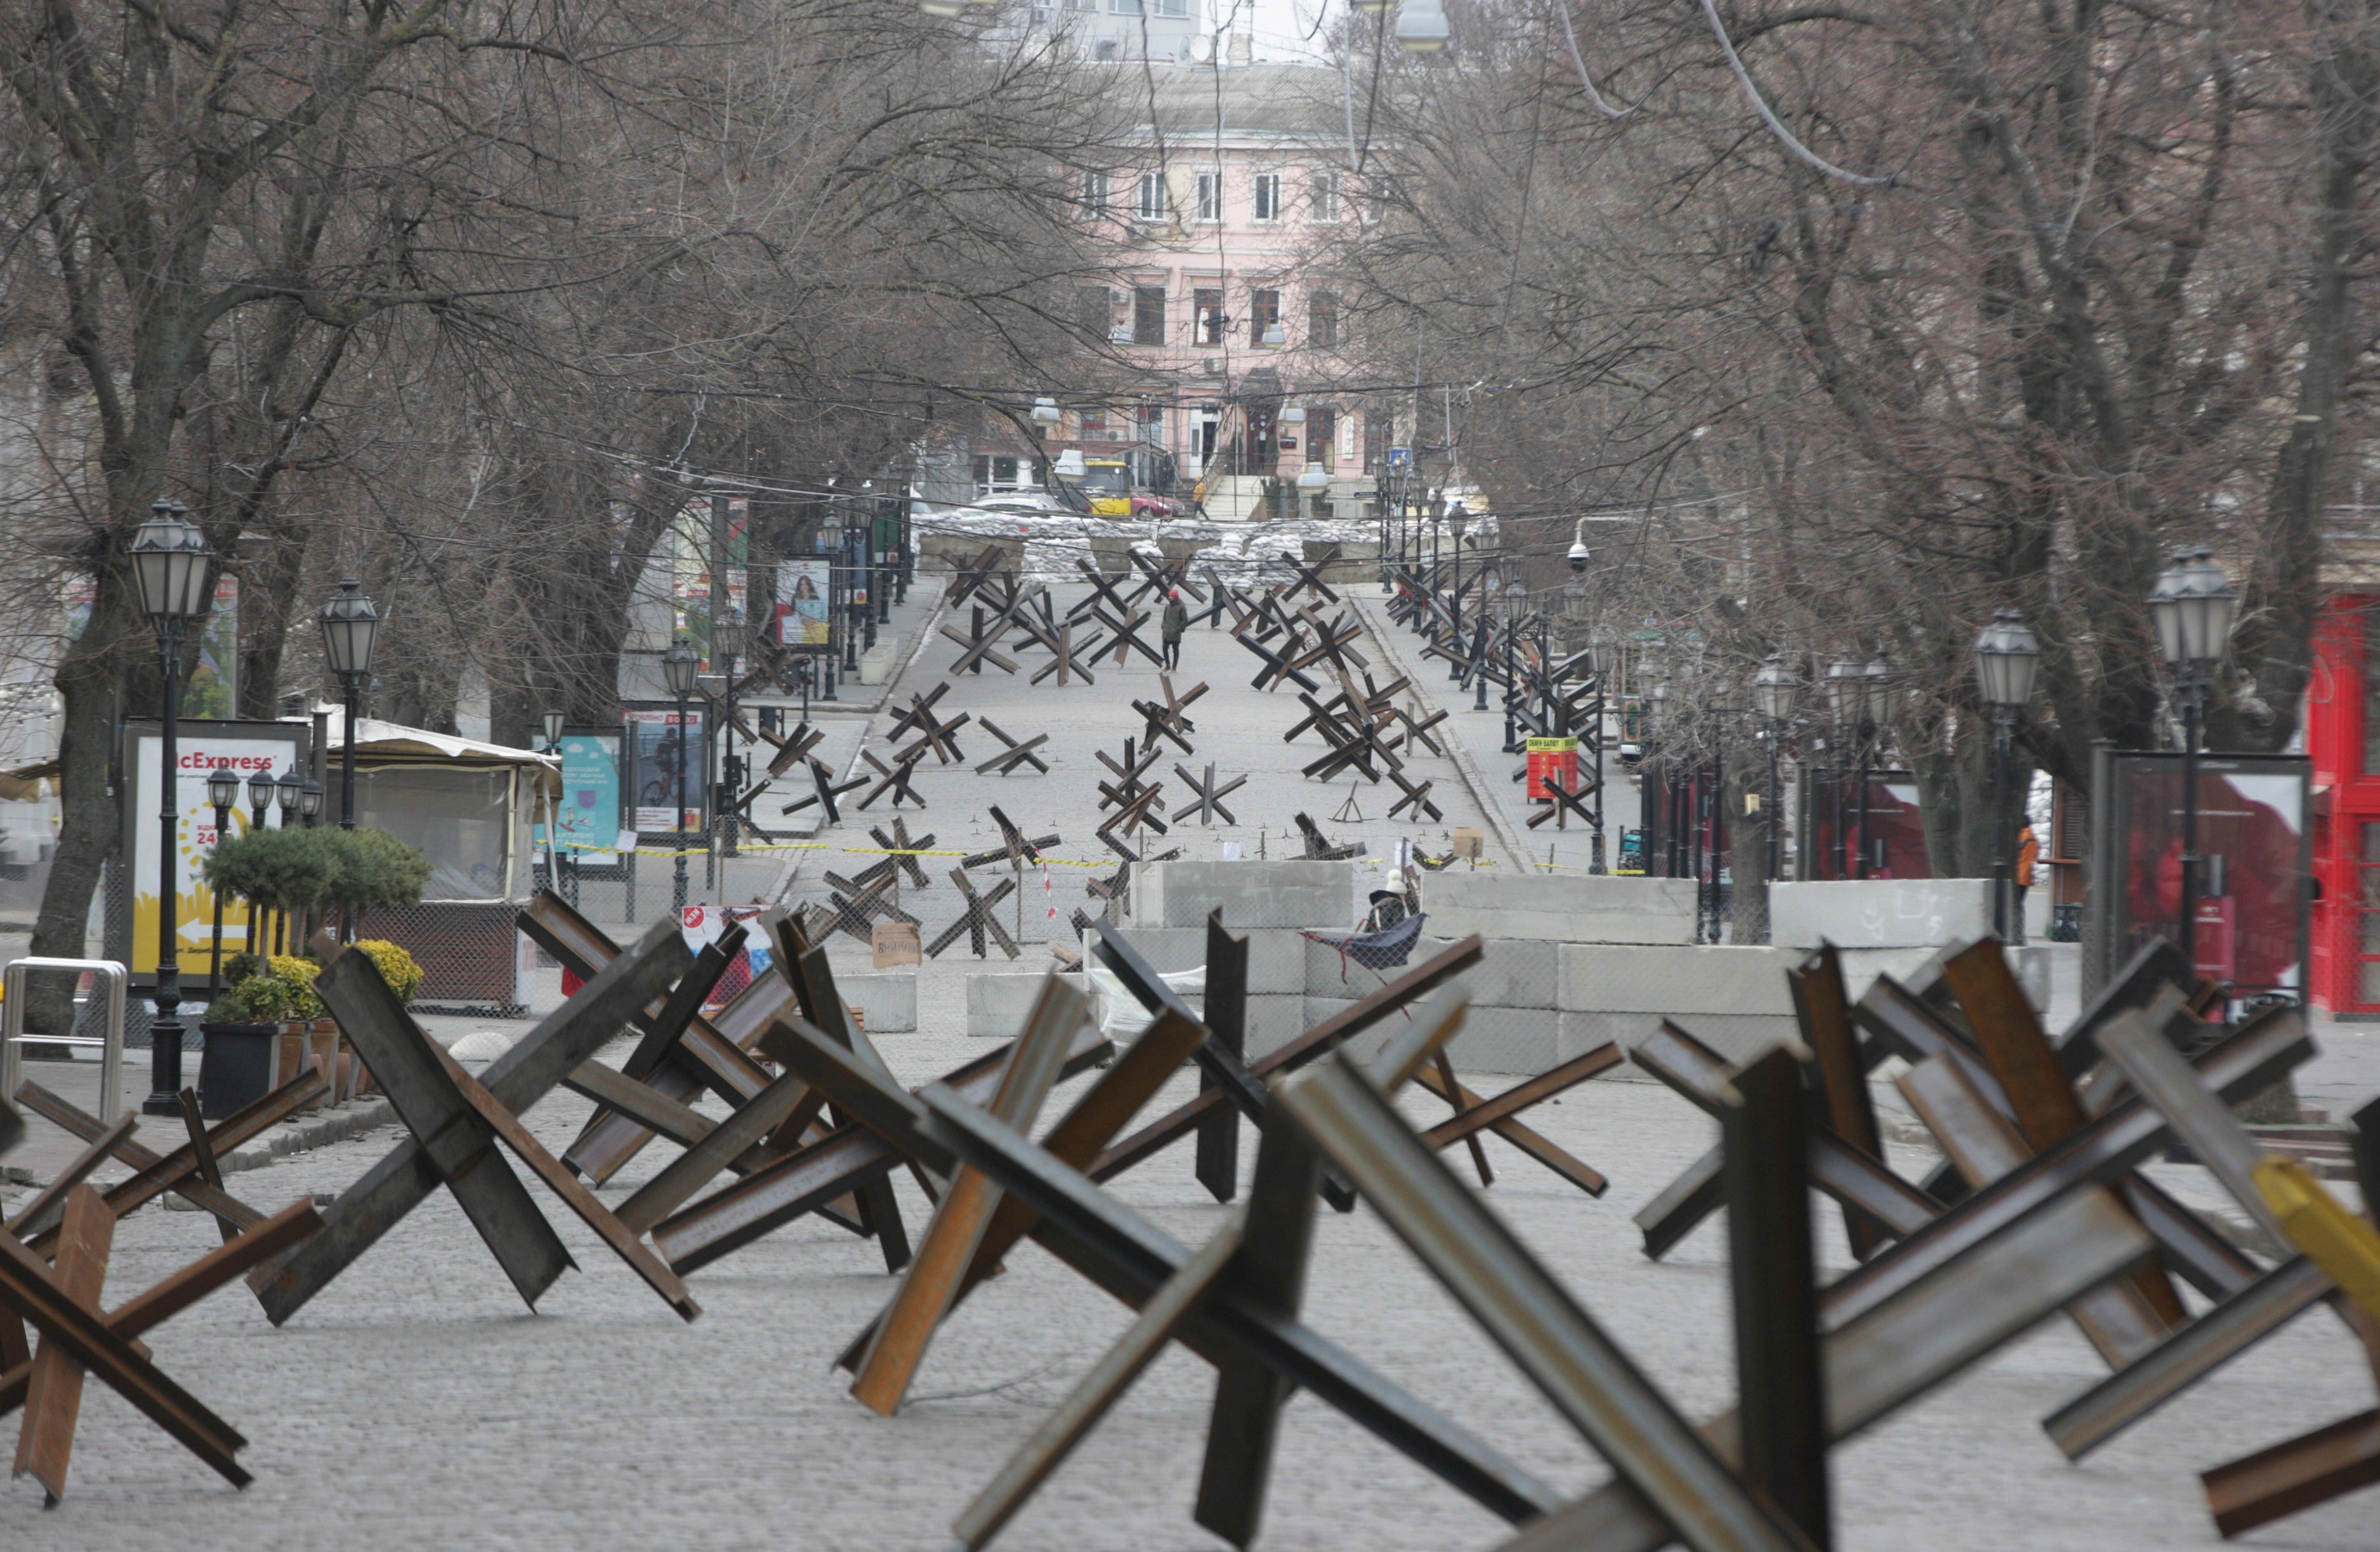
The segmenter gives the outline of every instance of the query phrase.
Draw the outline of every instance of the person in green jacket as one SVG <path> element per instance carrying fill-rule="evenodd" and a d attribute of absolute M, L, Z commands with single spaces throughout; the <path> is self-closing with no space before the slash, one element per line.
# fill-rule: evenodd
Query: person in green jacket
<path fill-rule="evenodd" d="M 1160 631 L 1164 667 L 1170 670 L 1179 668 L 1183 637 L 1186 627 L 1188 616 L 1178 588 L 1170 590 L 1160 623 Z"/>

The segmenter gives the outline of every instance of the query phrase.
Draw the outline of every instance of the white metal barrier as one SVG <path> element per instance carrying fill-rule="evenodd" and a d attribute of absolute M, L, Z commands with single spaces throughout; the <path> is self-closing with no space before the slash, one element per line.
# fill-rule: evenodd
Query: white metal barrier
<path fill-rule="evenodd" d="M 108 960 L 26 957 L 10 963 L 0 976 L 0 1096 L 14 1097 L 20 1082 L 21 1046 L 28 1042 L 83 1047 L 99 1046 L 102 1051 L 99 1116 L 103 1124 L 112 1124 L 120 1110 L 128 975 L 123 963 Z M 103 1037 L 43 1035 L 27 1036 L 23 1027 L 28 999 L 27 976 L 32 971 L 92 972 L 104 986 L 105 1013 Z"/>

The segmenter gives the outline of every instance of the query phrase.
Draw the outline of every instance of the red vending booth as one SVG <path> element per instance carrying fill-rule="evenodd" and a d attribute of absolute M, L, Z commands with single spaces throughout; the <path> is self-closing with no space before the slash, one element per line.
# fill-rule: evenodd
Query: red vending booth
<path fill-rule="evenodd" d="M 2313 674 L 2307 692 L 2304 733 L 2312 767 L 2311 850 L 2314 889 L 2311 913 L 2310 989 L 2313 1002 L 2344 1016 L 2380 1017 L 2380 593 L 2345 593 L 2327 600 L 2316 623 Z"/>

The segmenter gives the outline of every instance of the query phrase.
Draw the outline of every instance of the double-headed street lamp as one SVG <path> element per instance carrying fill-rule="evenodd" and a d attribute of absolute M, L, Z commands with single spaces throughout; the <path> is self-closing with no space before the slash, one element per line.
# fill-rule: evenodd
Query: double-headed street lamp
<path fill-rule="evenodd" d="M 1864 665 L 1855 660 L 1842 660 L 1829 666 L 1827 680 L 1828 704 L 1836 722 L 1852 741 L 1853 759 L 1851 774 L 1856 795 L 1856 826 L 1846 826 L 1838 803 L 1839 856 L 1847 864 L 1840 869 L 1848 877 L 1865 879 L 1875 853 L 1868 835 L 1869 800 L 1869 765 L 1889 714 L 1890 664 L 1882 655 Z M 1851 837 L 1854 831 L 1858 838 L 1854 861 Z"/>
<path fill-rule="evenodd" d="M 663 669 L 667 686 L 676 704 L 676 764 L 674 787 L 676 814 L 673 894 L 674 907 L 682 912 L 686 903 L 687 875 L 686 854 L 686 746 L 688 738 L 688 701 L 696 687 L 700 660 L 689 642 L 681 635 L 663 655 Z"/>
<path fill-rule="evenodd" d="M 2227 651 L 2240 600 L 2226 573 L 2213 561 L 2211 549 L 2202 546 L 2191 551 L 2176 551 L 2168 568 L 2159 575 L 2147 600 L 2163 660 L 2174 670 L 2183 720 L 2183 828 L 2181 835 L 2180 948 L 2186 962 L 2195 967 L 2195 920 L 2202 861 L 2198 855 L 2199 757 L 2208 687 L 2214 666 Z"/>
<path fill-rule="evenodd" d="M 2014 721 L 2031 699 L 2041 651 L 2037 639 L 2016 610 L 2001 609 L 1979 636 L 1973 649 L 1980 696 L 1991 710 L 1994 731 L 1994 767 L 1990 820 L 1993 839 L 1993 913 L 1995 932 L 2005 941 L 2022 930 L 2022 923 L 2010 922 L 2010 855 L 2006 794 Z"/>
<path fill-rule="evenodd" d="M 143 1102 L 143 1114 L 178 1116 L 183 1027 L 176 1012 L 179 1002 L 177 859 L 178 785 L 177 743 L 182 651 L 187 622 L 205 615 L 212 607 L 212 565 L 216 557 L 181 503 L 159 499 L 127 547 L 138 600 L 156 630 L 162 672 L 159 932 L 152 1044 L 152 1091 Z"/>
<path fill-rule="evenodd" d="M 1779 654 L 1770 653 L 1754 676 L 1752 690 L 1755 709 L 1768 722 L 1768 790 L 1767 801 L 1765 860 L 1767 879 L 1773 881 L 1779 876 L 1781 862 L 1779 810 L 1781 804 L 1781 787 L 1779 748 L 1787 721 L 1791 717 L 1797 684 Z"/>

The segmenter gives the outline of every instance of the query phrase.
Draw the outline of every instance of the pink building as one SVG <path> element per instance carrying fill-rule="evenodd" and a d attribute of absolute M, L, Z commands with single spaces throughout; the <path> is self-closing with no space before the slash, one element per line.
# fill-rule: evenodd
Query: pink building
<path fill-rule="evenodd" d="M 1050 444 L 1130 457 L 1156 481 L 1170 464 L 1184 495 L 1195 486 L 1211 516 L 1238 519 L 1261 499 L 1267 479 L 1293 481 L 1311 462 L 1331 476 L 1325 496 L 1342 515 L 1392 443 L 1392 406 L 1374 412 L 1329 390 L 1342 377 L 1340 299 L 1308 275 L 1312 254 L 1361 218 L 1357 188 L 1348 172 L 1343 79 L 1336 70 L 1288 65 L 1229 66 L 1155 63 L 1140 141 L 1145 151 L 1129 164 L 1087 175 L 1084 203 L 1112 234 L 1119 254 L 1105 321 L 1111 342 L 1147 375 L 1111 406 L 1069 408 Z"/>

